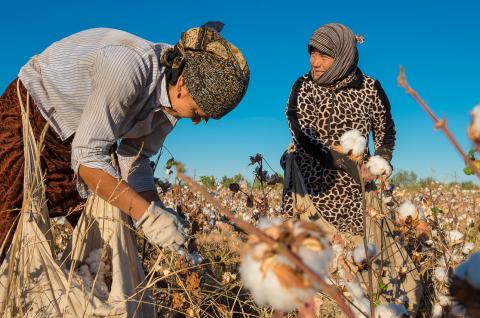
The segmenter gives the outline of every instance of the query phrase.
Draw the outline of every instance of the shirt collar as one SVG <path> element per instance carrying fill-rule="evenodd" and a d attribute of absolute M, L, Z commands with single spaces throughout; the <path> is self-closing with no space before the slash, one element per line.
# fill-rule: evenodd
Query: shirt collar
<path fill-rule="evenodd" d="M 159 101 L 161 106 L 160 108 L 167 117 L 173 126 L 174 125 L 175 125 L 178 119 L 175 117 L 164 111 L 162 109 L 166 107 L 171 108 L 171 104 L 168 96 L 167 83 L 166 76 L 164 73 L 161 77 L 160 82 L 160 92 Z"/>
<path fill-rule="evenodd" d="M 161 77 L 160 82 L 160 94 L 159 101 L 161 106 L 166 107 L 171 107 L 171 104 L 168 96 L 167 83 L 166 76 L 164 73 Z"/>

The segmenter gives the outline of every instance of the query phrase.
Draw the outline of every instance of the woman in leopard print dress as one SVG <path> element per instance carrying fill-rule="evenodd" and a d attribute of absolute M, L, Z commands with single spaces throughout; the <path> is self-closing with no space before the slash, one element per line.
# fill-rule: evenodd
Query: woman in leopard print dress
<path fill-rule="evenodd" d="M 334 151 L 332 146 L 340 144 L 340 137 L 349 130 L 358 129 L 367 140 L 372 130 L 375 155 L 380 155 L 390 163 L 395 141 L 395 130 L 390 111 L 390 104 L 379 82 L 363 73 L 357 66 L 358 56 L 356 45 L 360 38 L 354 35 L 351 30 L 340 24 L 327 24 L 314 32 L 308 46 L 310 57 L 311 71 L 298 79 L 293 86 L 287 106 L 286 115 L 293 138 L 290 150 L 293 154 L 304 182 L 308 194 L 318 214 L 340 232 L 359 234 L 363 231 L 362 220 L 362 207 L 360 178 L 370 182 L 373 178 L 362 165 L 360 177 L 354 162 L 347 157 Z M 292 183 L 285 185 L 283 200 L 284 211 L 291 215 L 295 214 L 293 200 Z M 285 167 L 285 155 L 281 163 Z"/>

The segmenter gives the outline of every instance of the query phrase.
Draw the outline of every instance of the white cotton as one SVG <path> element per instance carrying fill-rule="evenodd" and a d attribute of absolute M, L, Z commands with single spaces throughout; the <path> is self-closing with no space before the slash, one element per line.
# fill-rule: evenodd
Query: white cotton
<path fill-rule="evenodd" d="M 463 247 L 462 249 L 462 253 L 466 255 L 467 255 L 472 251 L 473 251 L 475 245 L 473 244 L 475 243 L 470 242 L 466 242 Z"/>
<path fill-rule="evenodd" d="M 340 144 L 344 153 L 347 154 L 351 153 L 354 156 L 359 156 L 363 154 L 366 148 L 367 140 L 361 135 L 360 130 L 354 129 L 349 131 L 348 131 L 343 134 L 340 139 Z"/>
<path fill-rule="evenodd" d="M 88 265 L 81 265 L 80 267 L 76 269 L 75 273 L 81 278 L 87 290 L 90 290 L 92 286 L 93 282 L 93 279 L 89 269 Z"/>
<path fill-rule="evenodd" d="M 86 257 L 85 262 L 89 265 L 90 269 L 91 274 L 95 274 L 104 267 L 106 266 L 104 262 L 102 260 L 102 248 L 91 251 L 87 258 Z"/>
<path fill-rule="evenodd" d="M 376 307 L 375 310 L 375 318 L 399 318 L 403 316 L 408 314 L 404 306 L 403 305 L 390 303 L 391 304 L 382 304 Z"/>
<path fill-rule="evenodd" d="M 445 307 L 449 305 L 450 304 L 450 300 L 449 297 L 441 294 L 439 295 L 438 295 L 437 299 L 439 304 L 443 307 Z"/>
<path fill-rule="evenodd" d="M 440 282 L 447 283 L 449 277 L 447 269 L 443 267 L 436 267 L 434 270 L 434 276 L 436 280 Z"/>
<path fill-rule="evenodd" d="M 391 173 L 392 169 L 389 163 L 385 159 L 380 156 L 374 156 L 370 157 L 366 165 L 366 166 L 370 171 L 373 175 L 379 176 L 383 175 L 387 175 Z"/>
<path fill-rule="evenodd" d="M 366 314 L 370 313 L 370 301 L 366 298 L 362 288 L 359 283 L 357 278 L 350 282 L 346 281 L 345 285 L 352 298 L 353 303 L 356 306 L 350 306 L 352 311 L 355 313 L 356 317 L 365 317 L 359 310 Z"/>
<path fill-rule="evenodd" d="M 446 239 L 449 244 L 453 245 L 461 243 L 463 239 L 463 233 L 462 233 L 457 230 L 451 230 L 446 233 Z"/>
<path fill-rule="evenodd" d="M 365 248 L 363 243 L 360 243 L 354 250 L 352 255 L 353 257 L 354 262 L 358 265 L 363 263 L 367 259 L 367 255 L 365 253 Z M 368 252 L 368 257 L 373 257 L 377 255 L 377 249 L 375 245 L 373 244 L 368 244 L 367 248 Z"/>
<path fill-rule="evenodd" d="M 304 274 L 294 272 L 284 268 L 295 269 L 294 265 L 285 256 L 276 254 L 272 247 L 262 242 L 256 242 L 243 252 L 239 270 L 243 284 L 251 293 L 256 303 L 260 306 L 270 306 L 277 310 L 288 312 L 293 310 L 313 296 L 319 287 L 305 279 Z M 324 277 L 328 275 L 329 263 L 332 257 L 332 253 L 329 241 L 323 236 L 323 232 L 309 230 L 300 223 L 293 223 L 292 227 L 278 219 L 267 220 L 261 219 L 259 227 L 267 231 L 273 226 L 292 240 L 299 238 L 303 240 L 298 249 L 298 255 L 304 264 L 320 276 Z M 296 284 L 288 283 L 295 281 L 301 284 L 301 288 Z M 291 278 L 281 275 L 293 275 Z"/>
<path fill-rule="evenodd" d="M 437 303 L 435 304 L 434 305 L 432 311 L 432 318 L 441 318 L 443 315 L 443 309 L 441 305 Z"/>
<path fill-rule="evenodd" d="M 414 204 L 410 201 L 406 201 L 402 203 L 398 209 L 398 213 L 400 221 L 405 221 L 409 216 L 412 218 L 416 218 L 418 217 L 418 213 L 416 208 Z"/>
<path fill-rule="evenodd" d="M 332 260 L 331 267 L 333 271 L 337 270 L 338 268 L 338 261 L 339 257 L 343 254 L 344 250 L 343 246 L 339 244 L 334 244 L 331 246 L 333 255 Z"/>
<path fill-rule="evenodd" d="M 281 218 L 276 217 L 274 218 L 269 219 L 265 218 L 261 218 L 258 222 L 257 228 L 262 229 L 262 230 L 273 226 L 278 226 L 283 222 Z"/>
<path fill-rule="evenodd" d="M 332 258 L 332 250 L 328 247 L 330 244 L 327 239 L 321 237 L 321 241 L 325 247 L 324 251 L 316 252 L 318 251 L 313 251 L 303 246 L 300 246 L 298 254 L 306 266 L 307 266 L 311 269 L 318 275 L 322 277 L 328 276 L 329 270 L 328 272 L 330 261 Z"/>
<path fill-rule="evenodd" d="M 283 287 L 275 274 L 270 269 L 263 273 L 260 260 L 266 250 L 268 250 L 268 245 L 261 243 L 253 247 L 247 254 L 243 256 L 239 269 L 242 281 L 245 287 L 249 289 L 256 303 L 260 306 L 264 306 L 269 305 L 276 309 L 288 312 L 294 310 L 298 304 L 298 296 L 302 297 L 299 301 L 305 301 L 316 293 L 314 289 L 307 289 L 300 291 Z M 276 256 L 276 261 L 283 263 L 290 263 L 284 257 Z"/>
<path fill-rule="evenodd" d="M 480 105 L 476 105 L 478 106 L 475 106 L 471 113 L 472 117 L 472 119 L 471 126 L 470 126 L 475 138 L 479 138 L 480 136 Z"/>

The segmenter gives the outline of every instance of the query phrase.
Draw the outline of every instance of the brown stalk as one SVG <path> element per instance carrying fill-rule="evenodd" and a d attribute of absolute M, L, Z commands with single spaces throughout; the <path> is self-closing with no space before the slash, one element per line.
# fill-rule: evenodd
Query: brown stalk
<path fill-rule="evenodd" d="M 444 133 L 447 138 L 457 151 L 462 157 L 471 170 L 480 178 L 480 172 L 474 163 L 467 155 L 463 150 L 453 135 L 448 128 L 446 119 L 439 119 L 433 112 L 429 107 L 420 97 L 417 92 L 410 87 L 406 79 L 404 67 L 400 67 L 400 72 L 397 79 L 399 86 L 405 88 L 406 92 L 412 96 L 433 121 L 435 129 L 440 129 Z"/>
<path fill-rule="evenodd" d="M 362 176 L 360 167 L 361 166 L 357 165 L 357 170 L 360 177 L 361 188 L 362 198 L 363 222 L 363 227 L 364 231 L 363 240 L 366 258 L 368 266 L 368 295 L 370 306 L 370 313 L 371 317 L 374 317 L 374 312 L 373 289 L 373 284 L 372 269 L 373 257 L 370 257 L 368 251 L 367 226 L 366 213 L 367 215 L 366 199 L 365 186 L 365 182 Z"/>
<path fill-rule="evenodd" d="M 302 262 L 300 258 L 289 250 L 288 247 L 278 242 L 251 224 L 235 217 L 215 199 L 211 196 L 205 188 L 197 183 L 189 177 L 183 174 L 180 169 L 177 169 L 177 177 L 187 184 L 191 189 L 200 193 L 204 196 L 205 200 L 214 206 L 220 214 L 225 216 L 230 221 L 247 233 L 255 235 L 261 240 L 271 246 L 275 246 L 277 250 L 284 254 L 294 265 L 301 269 L 309 278 L 318 283 L 322 290 L 334 300 L 340 307 L 347 317 L 351 318 L 355 317 L 349 307 L 344 300 L 343 297 L 336 289 L 329 285 L 318 275 Z"/>

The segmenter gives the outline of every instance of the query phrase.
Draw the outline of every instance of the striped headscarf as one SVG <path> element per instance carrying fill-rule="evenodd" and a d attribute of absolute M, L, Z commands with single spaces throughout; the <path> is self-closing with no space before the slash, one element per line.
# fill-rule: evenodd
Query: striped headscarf
<path fill-rule="evenodd" d="M 313 48 L 334 58 L 334 61 L 331 67 L 321 76 L 315 81 L 322 86 L 329 86 L 341 80 L 355 71 L 357 66 L 358 60 L 357 42 L 363 41 L 363 39 L 359 36 L 354 35 L 352 31 L 347 27 L 338 23 L 331 23 L 323 26 L 314 31 L 310 39 L 308 47 L 310 53 Z"/>
<path fill-rule="evenodd" d="M 175 84 L 179 76 L 183 74 L 188 91 L 200 108 L 211 118 L 217 119 L 222 117 L 237 106 L 245 94 L 249 81 L 249 67 L 244 57 L 238 48 L 224 39 L 219 33 L 223 26 L 222 22 L 210 22 L 201 27 L 189 29 L 183 33 L 178 43 L 172 48 L 163 53 L 160 59 L 160 63 L 167 67 L 167 79 L 170 84 Z"/>

